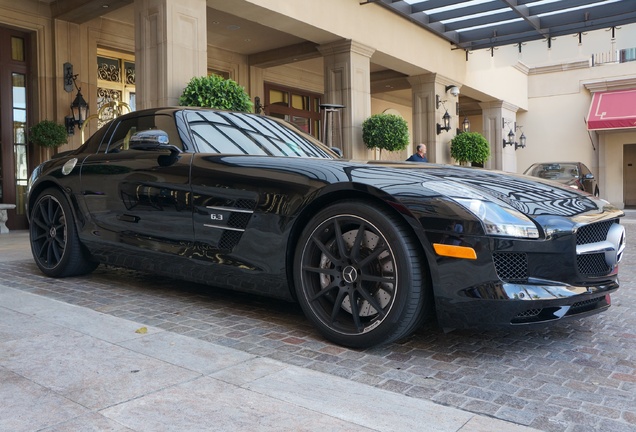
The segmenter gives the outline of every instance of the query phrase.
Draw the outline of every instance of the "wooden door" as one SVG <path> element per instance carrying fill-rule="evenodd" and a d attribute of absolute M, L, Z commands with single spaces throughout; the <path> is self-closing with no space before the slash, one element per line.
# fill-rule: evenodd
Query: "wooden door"
<path fill-rule="evenodd" d="M 623 145 L 623 183 L 624 203 L 626 207 L 636 207 L 636 144 Z"/>

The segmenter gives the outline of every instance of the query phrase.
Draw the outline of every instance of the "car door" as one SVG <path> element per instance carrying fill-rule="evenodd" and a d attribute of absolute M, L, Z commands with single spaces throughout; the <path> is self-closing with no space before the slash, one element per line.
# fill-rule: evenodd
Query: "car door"
<path fill-rule="evenodd" d="M 194 215 L 195 248 L 199 253 L 192 258 L 252 270 L 265 270 L 270 274 L 283 273 L 286 242 L 284 234 L 286 217 L 298 207 L 312 188 L 306 176 L 293 169 L 289 163 L 293 157 L 297 159 L 293 165 L 304 162 L 308 171 L 312 170 L 313 162 L 306 156 L 325 157 L 325 154 L 311 154 L 319 150 L 303 141 L 303 137 L 279 125 L 276 121 L 263 116 L 221 112 L 194 113 L 189 111 L 186 115 L 192 138 L 198 149 L 192 164 L 192 184 Z"/>
<path fill-rule="evenodd" d="M 92 222 L 92 236 L 98 237 L 101 243 L 125 245 L 128 251 L 143 249 L 150 253 L 166 253 L 181 256 L 193 241 L 192 208 L 190 200 L 190 166 L 193 154 L 187 151 L 179 152 L 174 150 L 186 150 L 177 130 L 174 117 L 168 114 L 153 113 L 149 115 L 132 115 L 116 119 L 104 137 L 98 153 L 87 157 L 81 165 L 81 191 Z M 131 145 L 131 138 L 134 134 L 151 130 L 166 131 L 171 145 L 175 147 L 172 151 L 166 148 L 146 149 L 134 149 Z"/>

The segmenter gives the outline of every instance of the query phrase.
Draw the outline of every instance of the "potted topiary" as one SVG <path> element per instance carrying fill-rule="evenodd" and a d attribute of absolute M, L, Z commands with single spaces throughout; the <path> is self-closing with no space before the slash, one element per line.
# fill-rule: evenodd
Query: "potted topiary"
<path fill-rule="evenodd" d="M 62 144 L 66 144 L 68 140 L 67 131 L 64 125 L 48 120 L 43 120 L 38 123 L 29 129 L 29 141 L 34 144 L 44 147 L 51 148 L 56 148 Z"/>
<path fill-rule="evenodd" d="M 392 151 L 400 151 L 405 149 L 408 145 L 409 141 L 408 124 L 402 117 L 392 114 L 383 113 L 381 114 L 375 114 L 371 116 L 364 121 L 362 126 L 363 140 L 367 147 L 371 149 L 380 148 L 380 158 L 383 150 Z"/>
<path fill-rule="evenodd" d="M 484 136 L 477 132 L 463 132 L 455 136 L 451 141 L 450 153 L 452 157 L 462 165 L 466 165 L 469 163 L 482 164 L 487 160 L 490 155 L 490 145 Z"/>
<path fill-rule="evenodd" d="M 217 75 L 209 75 L 211 76 L 196 77 L 192 78 L 183 91 L 179 99 L 179 105 L 185 106 L 208 107 L 227 110 L 246 112 L 251 112 L 253 105 L 249 97 L 244 88 L 231 79 L 226 79 Z"/>

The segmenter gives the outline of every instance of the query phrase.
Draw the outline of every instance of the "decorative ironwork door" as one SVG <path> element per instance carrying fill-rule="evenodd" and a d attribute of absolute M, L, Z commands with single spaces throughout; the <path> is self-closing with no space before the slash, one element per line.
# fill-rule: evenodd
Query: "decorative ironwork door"
<path fill-rule="evenodd" d="M 103 49 L 99 49 L 97 59 L 97 111 L 98 115 L 98 127 L 102 127 L 105 123 L 121 114 L 121 106 L 126 107 L 126 111 L 135 111 L 135 70 L 134 57 L 127 54 Z"/>

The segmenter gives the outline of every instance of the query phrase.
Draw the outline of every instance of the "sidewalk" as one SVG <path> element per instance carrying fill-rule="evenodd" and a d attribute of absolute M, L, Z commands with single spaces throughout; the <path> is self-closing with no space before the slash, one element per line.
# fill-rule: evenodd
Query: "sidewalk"
<path fill-rule="evenodd" d="M 455 431 L 468 432 L 487 431 L 526 432 L 534 429 L 391 392 L 331 375 L 295 366 L 104 314 L 12 288 L 12 281 L 2 277 L 0 283 L 0 431 L 199 431 Z M 0 236 L 0 262 L 30 259 L 27 231 L 15 231 Z"/>

